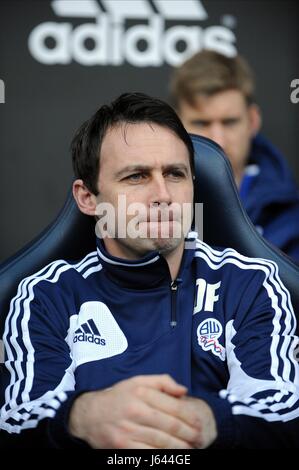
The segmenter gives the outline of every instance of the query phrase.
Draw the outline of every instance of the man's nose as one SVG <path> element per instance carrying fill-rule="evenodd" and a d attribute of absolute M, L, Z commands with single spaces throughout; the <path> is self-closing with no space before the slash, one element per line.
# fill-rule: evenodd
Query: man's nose
<path fill-rule="evenodd" d="M 222 125 L 218 124 L 215 124 L 211 125 L 209 132 L 209 138 L 210 138 L 223 148 L 225 147 L 225 133 Z"/>
<path fill-rule="evenodd" d="M 154 178 L 150 189 L 151 193 L 150 196 L 150 203 L 153 204 L 157 204 L 165 203 L 169 205 L 172 201 L 171 195 L 166 181 L 163 175 L 159 175 Z"/>

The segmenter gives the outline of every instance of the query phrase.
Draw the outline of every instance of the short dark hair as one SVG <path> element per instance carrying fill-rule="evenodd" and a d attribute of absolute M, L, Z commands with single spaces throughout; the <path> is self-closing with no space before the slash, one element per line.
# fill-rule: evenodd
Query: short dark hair
<path fill-rule="evenodd" d="M 100 166 L 100 153 L 103 140 L 108 130 L 119 123 L 154 123 L 172 130 L 185 144 L 189 154 L 189 158 L 192 174 L 194 174 L 194 151 L 191 139 L 173 108 L 162 100 L 154 98 L 142 93 L 126 93 L 121 95 L 109 105 L 103 105 L 98 110 L 90 119 L 83 123 L 76 133 L 71 144 L 71 150 L 73 167 L 76 178 L 82 179 L 87 188 L 94 194 L 98 195 L 97 183 Z"/>

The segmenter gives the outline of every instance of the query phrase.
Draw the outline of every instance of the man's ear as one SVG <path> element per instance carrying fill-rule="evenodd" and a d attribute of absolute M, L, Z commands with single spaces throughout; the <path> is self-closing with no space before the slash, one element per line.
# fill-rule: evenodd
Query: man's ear
<path fill-rule="evenodd" d="M 258 105 L 256 104 L 251 104 L 248 109 L 252 137 L 254 137 L 259 131 L 261 127 L 262 123 L 262 117 L 260 109 Z"/>
<path fill-rule="evenodd" d="M 78 207 L 80 211 L 86 215 L 95 216 L 96 212 L 96 207 L 97 203 L 96 196 L 86 187 L 81 179 L 74 180 L 72 191 L 73 189 L 73 195 L 76 201 Z"/>

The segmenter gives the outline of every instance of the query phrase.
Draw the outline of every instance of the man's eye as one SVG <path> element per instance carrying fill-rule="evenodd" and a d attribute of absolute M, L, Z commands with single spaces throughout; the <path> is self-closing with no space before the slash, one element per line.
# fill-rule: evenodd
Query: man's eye
<path fill-rule="evenodd" d="M 210 122 L 205 121 L 195 120 L 196 121 L 192 121 L 191 124 L 198 127 L 208 127 L 209 123 Z"/>
<path fill-rule="evenodd" d="M 167 173 L 167 175 L 169 175 L 171 177 L 178 179 L 185 177 L 185 175 L 182 171 L 176 170 L 172 170 Z"/>
<path fill-rule="evenodd" d="M 224 125 L 228 127 L 236 125 L 239 121 L 239 119 L 234 118 L 232 119 L 228 119 L 224 121 Z"/>
<path fill-rule="evenodd" d="M 130 175 L 129 175 L 124 179 L 126 180 L 134 182 L 138 182 L 145 178 L 146 175 L 142 173 L 135 173 Z"/>

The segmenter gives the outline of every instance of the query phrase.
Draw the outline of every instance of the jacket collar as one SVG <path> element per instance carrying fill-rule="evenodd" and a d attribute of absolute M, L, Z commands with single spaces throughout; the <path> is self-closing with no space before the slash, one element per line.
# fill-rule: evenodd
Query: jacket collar
<path fill-rule="evenodd" d="M 275 203 L 278 209 L 279 204 L 289 205 L 294 204 L 298 204 L 298 191 L 291 174 L 286 161 L 278 151 L 269 142 L 263 135 L 259 134 L 252 140 L 251 150 L 248 163 L 251 167 L 250 174 L 246 171 L 240 186 L 240 197 L 245 208 L 254 224 L 259 224 L 265 210 L 266 210 Z"/>
<path fill-rule="evenodd" d="M 137 260 L 128 260 L 115 257 L 108 253 L 104 245 L 103 240 L 97 237 L 97 254 L 102 265 L 110 279 L 123 287 L 135 289 L 148 289 L 164 285 L 170 285 L 171 279 L 168 264 L 164 257 L 157 251 L 151 252 L 144 257 Z M 182 277 L 184 270 L 191 264 L 194 254 L 196 240 L 194 231 L 188 235 L 188 250 L 186 243 L 178 278 Z"/>

